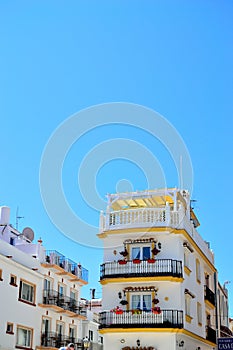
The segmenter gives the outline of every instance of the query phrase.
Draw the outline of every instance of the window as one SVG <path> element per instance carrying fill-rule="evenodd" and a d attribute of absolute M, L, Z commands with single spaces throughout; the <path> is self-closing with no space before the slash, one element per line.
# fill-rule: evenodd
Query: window
<path fill-rule="evenodd" d="M 201 283 L 201 273 L 200 262 L 197 258 L 196 261 L 196 279 L 198 283 Z"/>
<path fill-rule="evenodd" d="M 15 241 L 13 237 L 10 237 L 10 245 L 14 245 L 14 241 Z"/>
<path fill-rule="evenodd" d="M 92 341 L 93 341 L 93 331 L 91 330 L 89 330 L 89 340 Z"/>
<path fill-rule="evenodd" d="M 13 329 L 13 323 L 7 322 L 7 324 L 6 333 L 10 334 L 14 334 Z"/>
<path fill-rule="evenodd" d="M 58 339 L 62 339 L 62 337 L 64 333 L 64 323 L 60 322 L 58 322 L 56 326 L 56 330 L 58 338 Z"/>
<path fill-rule="evenodd" d="M 199 325 L 202 325 L 202 306 L 198 301 L 197 303 L 197 320 Z"/>
<path fill-rule="evenodd" d="M 76 292 L 74 291 L 70 291 L 70 297 L 72 300 L 76 300 Z"/>
<path fill-rule="evenodd" d="M 17 283 L 17 277 L 14 275 L 10 275 L 10 285 L 17 287 L 16 281 Z"/>
<path fill-rule="evenodd" d="M 0 269 L 0 281 L 3 281 L 2 274 L 2 269 Z"/>
<path fill-rule="evenodd" d="M 35 300 L 35 286 L 25 281 L 20 281 L 20 286 L 19 299 L 25 301 L 29 302 L 34 304 Z"/>
<path fill-rule="evenodd" d="M 65 294 L 65 289 L 63 285 L 59 284 L 58 287 L 58 291 L 61 297 L 62 296 Z"/>
<path fill-rule="evenodd" d="M 32 342 L 32 329 L 26 328 L 27 327 L 17 326 L 17 334 L 16 343 L 16 347 L 26 347 L 31 348 Z"/>
<path fill-rule="evenodd" d="M 44 290 L 48 291 L 52 289 L 51 286 L 51 280 L 46 278 L 45 280 L 44 278 Z"/>
<path fill-rule="evenodd" d="M 132 309 L 140 309 L 144 311 L 150 311 L 152 306 L 151 295 L 152 294 L 133 294 L 131 298 L 131 305 Z"/>
<path fill-rule="evenodd" d="M 147 260 L 149 257 L 150 259 L 151 253 L 151 247 L 149 246 L 146 246 L 142 247 L 132 247 L 132 259 L 136 259 Z"/>
<path fill-rule="evenodd" d="M 69 337 L 71 342 L 75 342 L 76 334 L 76 326 L 74 326 L 70 325 L 69 328 Z"/>
<path fill-rule="evenodd" d="M 43 316 L 42 323 L 42 335 L 47 336 L 50 331 L 51 327 L 51 320 L 48 318 L 44 318 Z"/>

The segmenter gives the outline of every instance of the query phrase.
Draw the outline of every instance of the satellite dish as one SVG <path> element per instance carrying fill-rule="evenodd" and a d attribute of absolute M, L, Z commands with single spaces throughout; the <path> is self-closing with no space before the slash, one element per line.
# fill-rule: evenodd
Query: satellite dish
<path fill-rule="evenodd" d="M 23 236 L 25 236 L 28 240 L 32 242 L 34 238 L 34 232 L 31 228 L 27 227 L 25 228 L 24 228 L 22 232 Z"/>

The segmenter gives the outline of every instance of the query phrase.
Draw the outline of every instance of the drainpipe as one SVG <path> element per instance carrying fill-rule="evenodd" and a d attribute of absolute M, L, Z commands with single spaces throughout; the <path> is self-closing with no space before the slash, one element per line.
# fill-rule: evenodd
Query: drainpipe
<path fill-rule="evenodd" d="M 215 297 L 215 311 L 216 327 L 216 338 L 220 337 L 219 336 L 219 328 L 218 311 L 218 301 L 217 280 L 217 272 L 215 272 L 214 275 L 214 281 Z M 216 340 L 217 342 L 217 339 Z"/>

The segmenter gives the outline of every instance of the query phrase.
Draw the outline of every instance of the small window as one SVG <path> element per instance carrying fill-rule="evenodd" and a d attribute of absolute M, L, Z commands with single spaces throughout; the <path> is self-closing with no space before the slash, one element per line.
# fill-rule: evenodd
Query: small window
<path fill-rule="evenodd" d="M 7 322 L 7 324 L 6 333 L 10 334 L 14 334 L 13 329 L 13 323 Z"/>
<path fill-rule="evenodd" d="M 198 301 L 197 303 L 197 320 L 199 325 L 202 325 L 202 306 Z"/>
<path fill-rule="evenodd" d="M 20 288 L 19 299 L 30 303 L 34 304 L 35 300 L 35 286 L 25 281 L 20 281 Z"/>
<path fill-rule="evenodd" d="M 0 281 L 3 281 L 2 274 L 2 269 L 0 269 Z"/>
<path fill-rule="evenodd" d="M 10 237 L 10 245 L 14 245 L 14 241 L 15 241 L 13 237 Z"/>
<path fill-rule="evenodd" d="M 131 298 L 131 308 L 134 309 L 139 309 L 145 311 L 150 311 L 152 306 L 151 294 L 133 294 Z"/>
<path fill-rule="evenodd" d="M 14 275 L 10 275 L 10 285 L 17 287 L 17 277 Z"/>
<path fill-rule="evenodd" d="M 26 347 L 31 348 L 32 346 L 32 329 L 26 328 L 27 327 L 18 326 L 17 329 L 16 346 L 18 348 L 24 348 Z"/>

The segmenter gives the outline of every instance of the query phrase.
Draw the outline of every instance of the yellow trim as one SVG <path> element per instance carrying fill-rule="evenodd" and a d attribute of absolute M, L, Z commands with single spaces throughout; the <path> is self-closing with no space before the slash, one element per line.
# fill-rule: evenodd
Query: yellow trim
<path fill-rule="evenodd" d="M 205 298 L 205 302 L 206 306 L 207 306 L 212 309 L 215 309 L 215 306 L 207 300 Z"/>
<path fill-rule="evenodd" d="M 151 250 L 153 250 L 155 246 L 155 244 L 156 243 L 152 242 Z M 155 257 L 153 253 L 152 254 L 152 258 L 154 258 Z"/>
<path fill-rule="evenodd" d="M 192 271 L 193 270 L 188 269 L 190 268 L 186 266 L 184 266 L 184 272 L 189 276 Z"/>
<path fill-rule="evenodd" d="M 211 342 L 200 336 L 195 334 L 192 332 L 185 329 L 171 328 L 126 328 L 107 328 L 105 329 L 100 329 L 99 332 L 100 334 L 113 333 L 131 333 L 135 332 L 146 333 L 179 333 L 184 334 L 190 337 L 198 340 L 208 345 L 215 346 L 216 346 L 216 344 Z"/>
<path fill-rule="evenodd" d="M 151 281 L 160 281 L 177 282 L 181 282 L 181 284 L 184 280 L 184 278 L 174 277 L 163 276 L 151 277 L 147 277 L 143 276 L 141 277 L 133 277 L 115 278 L 111 278 L 105 279 L 100 281 L 100 284 L 103 285 L 110 283 L 116 283 L 135 282 L 141 282 L 142 280 L 146 282 Z"/>
<path fill-rule="evenodd" d="M 144 232 L 144 234 L 148 232 L 166 232 L 176 234 L 183 234 L 188 241 L 195 249 L 213 272 L 217 271 L 213 264 L 211 262 L 204 254 L 197 244 L 193 239 L 188 233 L 186 230 L 182 229 L 177 229 L 169 227 L 152 227 L 150 228 L 133 228 L 129 229 L 109 230 L 104 232 L 96 235 L 100 238 L 105 238 L 110 234 L 121 234 L 139 232 Z"/>
<path fill-rule="evenodd" d="M 185 317 L 186 322 L 191 323 L 191 322 L 193 318 L 194 317 L 190 317 L 192 316 L 186 314 Z"/>

